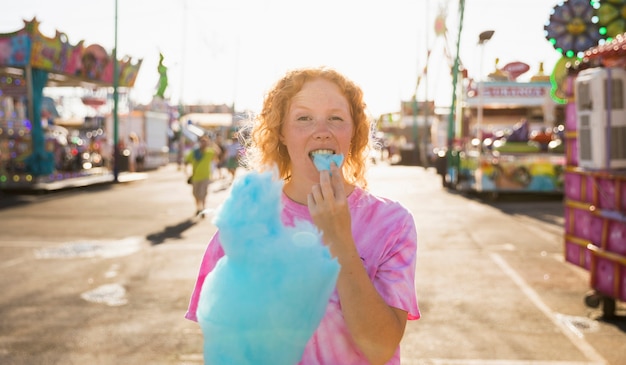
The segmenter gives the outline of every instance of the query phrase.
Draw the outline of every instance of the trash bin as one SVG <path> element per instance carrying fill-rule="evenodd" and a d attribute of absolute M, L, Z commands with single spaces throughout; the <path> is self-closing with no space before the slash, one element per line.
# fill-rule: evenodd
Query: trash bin
<path fill-rule="evenodd" d="M 415 166 L 419 165 L 419 151 L 414 148 L 410 149 L 401 149 L 400 152 L 400 156 L 401 158 L 398 164 L 401 165 Z"/>
<path fill-rule="evenodd" d="M 448 158 L 447 153 L 443 152 L 436 155 L 435 156 L 435 166 L 437 173 L 438 174 L 443 176 L 446 174 L 447 170 L 447 163 Z"/>
<path fill-rule="evenodd" d="M 126 149 L 122 149 L 116 153 L 114 164 L 115 162 L 117 169 L 120 172 L 125 171 L 129 171 L 130 169 L 129 162 L 130 154 L 130 150 Z"/>

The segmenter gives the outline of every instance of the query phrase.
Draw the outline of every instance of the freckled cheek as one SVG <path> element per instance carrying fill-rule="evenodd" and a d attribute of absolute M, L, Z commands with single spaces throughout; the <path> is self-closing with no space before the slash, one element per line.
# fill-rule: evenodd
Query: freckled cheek
<path fill-rule="evenodd" d="M 298 126 L 293 126 L 287 130 L 287 134 L 290 135 L 295 138 L 300 138 L 303 136 L 309 135 L 309 134 L 313 133 L 315 129 L 312 125 L 300 125 Z"/>
<path fill-rule="evenodd" d="M 345 129 L 338 131 L 335 135 L 341 146 L 346 148 L 347 149 L 348 149 L 351 143 L 354 133 L 353 129 L 347 128 L 349 129 Z"/>
<path fill-rule="evenodd" d="M 305 151 L 307 144 L 307 142 L 311 134 L 303 130 L 293 129 L 284 134 L 283 141 L 287 147 L 287 148 L 292 159 L 308 158 L 308 155 Z"/>

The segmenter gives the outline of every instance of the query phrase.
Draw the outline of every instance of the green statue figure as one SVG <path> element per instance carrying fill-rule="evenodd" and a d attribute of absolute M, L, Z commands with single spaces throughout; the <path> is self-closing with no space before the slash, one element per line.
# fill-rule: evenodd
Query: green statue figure
<path fill-rule="evenodd" d="M 159 75 L 159 79 L 157 87 L 156 96 L 161 98 L 164 99 L 164 95 L 168 85 L 167 68 L 163 63 L 164 57 L 162 53 L 161 52 L 159 56 L 160 58 L 159 63 L 157 68 Z"/>

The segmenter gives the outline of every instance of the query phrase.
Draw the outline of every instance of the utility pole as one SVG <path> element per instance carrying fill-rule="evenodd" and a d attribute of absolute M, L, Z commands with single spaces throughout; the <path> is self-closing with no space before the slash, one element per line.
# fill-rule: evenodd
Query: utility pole
<path fill-rule="evenodd" d="M 459 26 L 456 43 L 456 50 L 452 74 L 453 72 L 452 89 L 452 101 L 451 103 L 448 121 L 447 140 L 447 157 L 446 176 L 457 159 L 453 155 L 453 144 L 455 133 L 455 122 L 456 98 L 459 87 L 458 82 L 458 78 L 460 63 L 460 56 L 459 52 L 460 48 L 460 43 L 463 26 L 465 0 L 459 0 Z M 450 184 L 454 186 L 454 181 L 458 176 L 450 176 Z"/>
<path fill-rule="evenodd" d="M 118 91 L 119 85 L 119 65 L 117 59 L 118 22 L 118 0 L 115 0 L 114 32 L 114 36 L 113 61 L 113 106 L 114 146 L 114 181 L 115 183 L 119 182 L 119 160 L 121 157 L 121 152 L 119 149 L 119 117 L 118 113 L 119 99 L 119 95 Z"/>

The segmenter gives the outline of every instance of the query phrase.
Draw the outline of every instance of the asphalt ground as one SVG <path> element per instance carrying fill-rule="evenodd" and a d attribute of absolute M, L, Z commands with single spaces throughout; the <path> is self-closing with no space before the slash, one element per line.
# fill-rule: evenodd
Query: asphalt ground
<path fill-rule="evenodd" d="M 215 231 L 210 215 L 230 193 L 228 180 L 218 180 L 211 185 L 208 202 L 209 214 L 204 220 L 196 216 L 193 200 L 183 172 L 174 164 L 134 177 L 125 175 L 124 182 L 37 193 L 0 193 L 0 364 L 202 364 L 202 334 L 198 325 L 183 318 L 207 241 Z M 589 273 L 563 260 L 563 204 L 561 196 L 501 196 L 496 200 L 444 190 L 435 172 L 418 167 L 378 164 L 370 171 L 370 190 L 401 202 L 414 214 L 419 238 L 416 289 L 423 318 L 409 323 L 401 345 L 403 364 L 498 365 L 626 365 L 626 306 L 620 302 L 615 317 L 606 318 L 600 309 L 586 307 L 584 297 L 589 290 Z"/>

